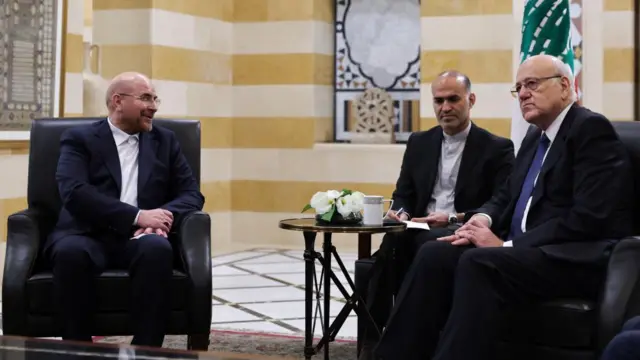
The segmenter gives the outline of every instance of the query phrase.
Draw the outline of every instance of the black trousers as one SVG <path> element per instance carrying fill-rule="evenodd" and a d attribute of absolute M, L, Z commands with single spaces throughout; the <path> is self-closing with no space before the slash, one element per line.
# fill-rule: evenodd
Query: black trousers
<path fill-rule="evenodd" d="M 96 307 L 95 279 L 103 270 L 116 268 L 128 270 L 131 278 L 131 294 L 121 294 L 130 298 L 131 308 L 131 316 L 134 333 L 132 344 L 161 347 L 164 339 L 164 332 L 170 309 L 168 301 L 169 285 L 173 270 L 173 252 L 169 240 L 153 233 L 134 240 L 124 239 L 106 239 L 98 240 L 92 237 L 76 235 L 58 239 L 49 250 L 49 256 L 53 269 L 53 292 L 57 311 L 56 320 L 61 329 L 63 339 L 68 340 L 91 341 L 94 314 Z"/>
<path fill-rule="evenodd" d="M 367 292 L 366 302 L 370 308 L 371 314 L 378 328 L 382 329 L 386 324 L 393 306 L 394 297 L 397 295 L 404 278 L 418 249 L 426 242 L 444 236 L 451 235 L 458 226 L 454 226 L 446 228 L 433 228 L 429 231 L 421 230 L 408 230 L 400 234 L 386 234 L 383 238 L 380 248 L 374 255 L 377 270 L 372 274 Z M 374 329 L 367 328 L 364 337 L 364 342 L 378 342 L 377 333 Z"/>
<path fill-rule="evenodd" d="M 640 359 L 640 316 L 636 316 L 626 321 L 621 332 L 612 339 L 603 352 L 601 360 L 631 360 Z"/>
<path fill-rule="evenodd" d="M 511 247 L 488 248 L 462 247 L 436 241 L 428 241 L 420 249 L 402 285 L 388 323 L 375 352 L 382 359 L 490 360 L 496 358 L 495 350 L 502 310 L 509 306 L 517 306 L 554 298 L 575 296 L 595 299 L 604 270 L 594 265 L 575 264 L 547 257 L 540 249 Z"/>

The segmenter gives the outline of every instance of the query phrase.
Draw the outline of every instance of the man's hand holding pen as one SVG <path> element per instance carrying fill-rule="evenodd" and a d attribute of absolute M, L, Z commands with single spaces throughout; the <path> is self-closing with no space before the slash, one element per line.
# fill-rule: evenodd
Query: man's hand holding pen
<path fill-rule="evenodd" d="M 409 220 L 409 215 L 405 212 L 404 212 L 403 208 L 400 208 L 400 209 L 396 211 L 390 210 L 387 212 L 386 218 L 392 220 L 399 222 Z"/>

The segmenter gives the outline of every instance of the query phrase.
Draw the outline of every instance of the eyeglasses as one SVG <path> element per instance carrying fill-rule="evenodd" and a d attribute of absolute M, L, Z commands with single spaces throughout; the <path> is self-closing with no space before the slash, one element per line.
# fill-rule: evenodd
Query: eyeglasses
<path fill-rule="evenodd" d="M 153 96 L 149 94 L 145 94 L 138 96 L 130 94 L 124 93 L 118 93 L 118 95 L 123 96 L 127 96 L 135 98 L 143 102 L 148 103 L 155 103 L 156 105 L 160 105 L 161 101 L 157 96 Z"/>
<path fill-rule="evenodd" d="M 517 97 L 523 86 L 527 90 L 533 91 L 537 90 L 541 83 L 547 80 L 557 78 L 561 78 L 561 75 L 555 75 L 553 76 L 537 78 L 529 78 L 525 80 L 523 84 L 517 83 L 510 91 L 513 97 Z"/>

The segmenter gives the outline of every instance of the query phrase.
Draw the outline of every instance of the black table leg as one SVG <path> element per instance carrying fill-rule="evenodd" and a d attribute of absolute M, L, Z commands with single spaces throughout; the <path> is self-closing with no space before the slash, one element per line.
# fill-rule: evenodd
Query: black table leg
<path fill-rule="evenodd" d="M 312 324 L 313 310 L 313 292 L 314 286 L 315 268 L 314 264 L 315 260 L 315 250 L 314 250 L 316 234 L 315 232 L 304 232 L 305 246 L 304 256 L 305 264 L 305 347 L 304 349 L 305 359 L 309 360 L 315 353 L 315 349 L 313 345 L 313 328 Z"/>
<path fill-rule="evenodd" d="M 364 303 L 339 255 L 332 243 L 332 233 L 328 232 L 324 233 L 323 249 L 322 253 L 315 251 L 316 232 L 303 232 L 305 240 L 304 258 L 305 262 L 305 346 L 304 351 L 305 359 L 309 360 L 324 347 L 324 359 L 329 360 L 330 356 L 329 343 L 333 341 L 351 311 L 355 311 L 359 318 L 364 318 L 379 332 L 373 318 Z M 320 298 L 324 297 L 323 315 L 321 320 L 323 331 L 323 335 L 318 344 L 313 347 L 314 323 L 314 290 L 318 292 L 316 298 L 320 306 Z M 331 281 L 333 281 L 347 301 L 332 324 L 330 322 Z M 359 245 L 358 258 L 371 257 L 371 234 L 358 234 Z M 332 257 L 334 257 L 347 281 L 352 293 L 349 293 L 341 283 L 332 268 Z M 325 281 L 319 281 L 316 288 L 316 279 L 315 264 L 316 258 L 320 263 Z M 324 291 L 320 291 L 324 284 Z"/>
<path fill-rule="evenodd" d="M 358 259 L 368 258 L 371 257 L 372 235 L 373 234 L 367 233 L 359 233 L 358 236 Z"/>
<path fill-rule="evenodd" d="M 332 233 L 324 233 L 324 238 L 323 247 L 325 264 L 324 265 L 324 309 L 324 335 L 327 336 L 330 332 L 330 304 L 331 290 L 330 286 L 331 282 L 331 278 L 330 273 L 332 273 L 331 266 L 331 259 L 333 246 L 332 243 Z M 325 344 L 324 355 L 325 360 L 329 360 L 329 345 L 330 341 Z"/>
<path fill-rule="evenodd" d="M 360 260 L 371 257 L 372 235 L 367 233 L 359 233 L 358 236 L 358 260 Z M 366 328 L 370 320 L 375 324 L 371 315 L 365 308 L 365 303 L 362 299 L 358 299 L 357 307 L 361 313 L 367 312 L 368 317 L 371 317 L 371 320 L 362 318 L 364 317 L 358 315 L 358 327 Z M 359 337 L 357 340 L 357 353 L 359 357 L 360 351 L 362 346 L 362 342 Z"/>
<path fill-rule="evenodd" d="M 327 239 L 325 234 L 325 241 L 323 246 L 324 254 L 316 253 L 323 267 L 325 279 L 325 305 L 324 314 L 325 320 L 323 323 L 328 323 L 327 318 L 330 314 L 330 307 L 328 303 L 330 299 L 330 290 L 327 286 L 326 280 L 331 279 L 347 301 L 333 322 L 330 326 L 324 326 L 324 333 L 316 347 L 316 353 L 325 345 L 325 357 L 327 355 L 329 343 L 335 340 L 335 338 L 351 311 L 355 311 L 359 319 L 362 319 L 366 326 L 370 326 L 378 331 L 378 336 L 380 334 L 375 322 L 368 309 L 364 305 L 364 301 L 359 292 L 355 289 L 355 285 L 335 248 L 331 243 L 331 238 Z M 345 278 L 352 293 L 348 293 L 337 277 L 331 266 L 332 261 L 330 256 L 333 256 Z M 329 254 L 326 250 L 330 248 Z"/>

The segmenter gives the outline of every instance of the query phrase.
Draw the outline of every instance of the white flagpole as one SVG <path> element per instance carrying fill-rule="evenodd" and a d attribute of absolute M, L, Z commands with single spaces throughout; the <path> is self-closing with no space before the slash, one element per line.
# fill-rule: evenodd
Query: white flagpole
<path fill-rule="evenodd" d="M 517 71 L 520 64 L 520 49 L 522 38 L 522 29 L 524 10 L 527 0 L 513 0 L 514 31 L 513 60 L 513 84 L 515 82 Z M 514 148 L 516 155 L 520 147 L 522 140 L 526 134 L 528 128 L 528 124 L 523 118 L 519 106 L 519 102 L 517 98 L 514 98 L 512 105 L 512 115 L 510 137 L 514 144 Z"/>
<path fill-rule="evenodd" d="M 512 110 L 511 133 L 511 140 L 513 141 L 515 153 L 517 154 L 520 147 L 522 141 L 528 131 L 529 125 L 523 118 L 519 105 L 519 100 L 514 98 Z"/>

